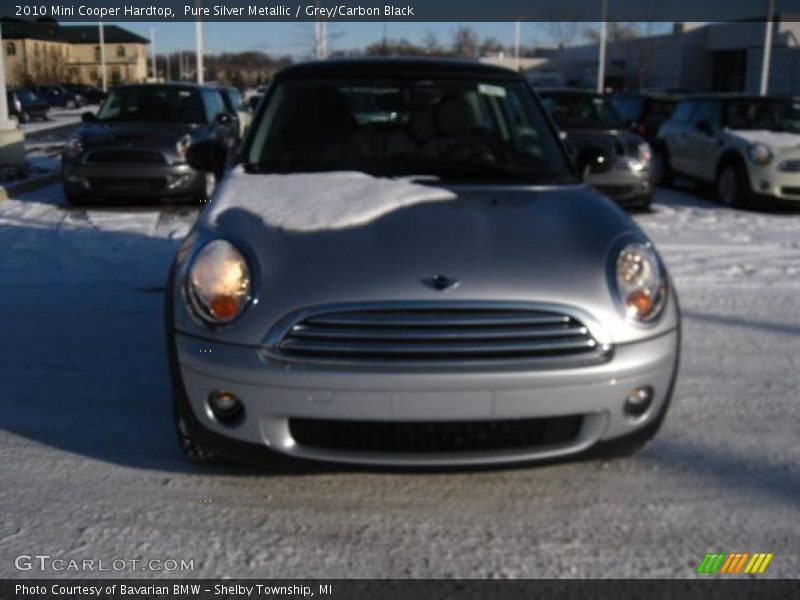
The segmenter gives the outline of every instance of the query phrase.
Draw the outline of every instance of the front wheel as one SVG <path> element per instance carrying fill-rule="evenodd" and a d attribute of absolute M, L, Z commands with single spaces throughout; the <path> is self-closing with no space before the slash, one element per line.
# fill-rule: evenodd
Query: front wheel
<path fill-rule="evenodd" d="M 724 205 L 731 208 L 741 208 L 746 206 L 748 202 L 748 188 L 747 177 L 740 167 L 733 163 L 726 163 L 720 170 L 717 177 L 716 186 L 718 200 Z"/>
<path fill-rule="evenodd" d="M 654 171 L 655 171 L 653 179 L 656 186 L 669 187 L 673 184 L 674 176 L 671 166 L 667 149 L 663 148 L 658 150 L 654 154 Z"/>
<path fill-rule="evenodd" d="M 185 456 L 192 462 L 199 464 L 210 464 L 218 461 L 216 456 L 201 445 L 192 435 L 189 426 L 189 417 L 186 413 L 185 401 L 178 397 L 180 390 L 173 390 L 173 408 L 175 427 L 179 445 Z"/>
<path fill-rule="evenodd" d="M 86 207 L 95 205 L 96 202 L 94 197 L 84 193 L 76 192 L 64 187 L 63 192 L 66 201 L 66 205 L 70 207 Z"/>
<path fill-rule="evenodd" d="M 217 177 L 212 173 L 205 173 L 204 172 L 200 191 L 197 197 L 198 201 L 202 204 L 206 204 L 210 202 L 217 185 Z"/>

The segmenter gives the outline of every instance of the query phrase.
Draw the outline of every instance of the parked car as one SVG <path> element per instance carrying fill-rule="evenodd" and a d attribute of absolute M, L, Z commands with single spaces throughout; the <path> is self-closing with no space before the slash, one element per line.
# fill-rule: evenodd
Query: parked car
<path fill-rule="evenodd" d="M 725 205 L 739 207 L 757 204 L 760 199 L 778 199 L 783 201 L 800 202 L 800 99 L 785 97 L 767 97 L 736 94 L 710 94 L 687 98 L 679 104 L 671 118 L 661 126 L 659 135 L 664 151 L 664 180 L 668 183 L 673 177 L 681 177 L 707 184 L 715 184 L 718 199 Z"/>
<path fill-rule="evenodd" d="M 68 91 L 74 94 L 78 94 L 84 98 L 85 98 L 87 104 L 99 104 L 107 97 L 107 93 L 97 86 L 84 84 L 64 84 L 63 87 Z"/>
<path fill-rule="evenodd" d="M 80 94 L 71 92 L 62 86 L 58 85 L 48 85 L 46 86 L 35 86 L 32 88 L 35 93 L 50 104 L 50 105 L 69 109 L 73 109 L 82 107 L 86 105 L 86 99 Z"/>
<path fill-rule="evenodd" d="M 656 143 L 658 130 L 662 123 L 668 120 L 678 103 L 684 96 L 683 94 L 664 92 L 630 92 L 611 95 L 611 101 L 620 116 L 629 127 L 652 145 Z"/>
<path fill-rule="evenodd" d="M 7 91 L 7 100 L 9 115 L 16 118 L 21 123 L 26 123 L 34 119 L 47 120 L 50 107 L 48 103 L 39 98 L 32 90 L 26 88 L 14 89 Z"/>
<path fill-rule="evenodd" d="M 199 173 L 187 164 L 185 158 L 188 147 L 198 140 L 213 139 L 219 142 L 223 163 L 235 153 L 238 136 L 218 90 L 186 84 L 142 85 L 121 86 L 114 89 L 97 113 L 84 113 L 84 126 L 67 140 L 62 154 L 62 179 L 65 197 L 69 204 L 89 204 L 103 201 L 189 197 L 201 201 L 208 200 L 220 173 Z"/>
<path fill-rule="evenodd" d="M 663 263 L 649 239 L 621 209 L 581 182 L 544 108 L 522 76 L 513 71 L 471 62 L 373 59 L 298 64 L 280 72 L 256 115 L 238 165 L 229 171 L 176 255 L 166 293 L 166 332 L 176 426 L 181 447 L 192 460 L 207 461 L 218 455 L 256 462 L 277 455 L 350 463 L 416 466 L 512 463 L 566 456 L 586 451 L 630 452 L 656 433 L 667 411 L 677 370 L 680 320 L 677 299 Z M 221 144 L 211 139 L 190 145 L 186 159 L 194 169 L 215 172 L 220 168 Z"/>
<path fill-rule="evenodd" d="M 586 181 L 619 203 L 627 207 L 645 209 L 651 207 L 653 191 L 653 179 L 651 167 L 652 152 L 648 143 L 638 135 L 628 130 L 606 96 L 585 90 L 561 88 L 538 90 L 543 102 L 562 131 L 566 132 L 569 141 L 579 156 L 599 154 L 601 159 L 590 166 Z"/>

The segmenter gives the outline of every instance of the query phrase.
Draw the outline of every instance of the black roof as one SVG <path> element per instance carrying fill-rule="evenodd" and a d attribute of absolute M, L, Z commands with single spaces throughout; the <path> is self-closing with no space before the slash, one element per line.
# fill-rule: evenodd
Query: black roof
<path fill-rule="evenodd" d="M 2 21 L 2 34 L 4 39 L 34 39 L 53 42 L 99 44 L 99 31 L 97 26 L 61 26 L 56 21 L 49 19 L 44 19 L 37 21 L 28 21 L 4 17 Z M 115 25 L 105 25 L 104 30 L 104 39 L 106 44 L 125 43 L 137 43 L 148 44 L 149 40 L 130 31 Z"/>
<path fill-rule="evenodd" d="M 423 77 L 453 78 L 469 76 L 491 79 L 504 79 L 508 80 L 523 79 L 517 72 L 504 68 L 472 61 L 450 59 L 377 57 L 358 59 L 343 59 L 306 62 L 286 67 L 276 75 L 276 79 L 354 77 L 395 78 L 418 78 Z"/>
<path fill-rule="evenodd" d="M 534 86 L 537 92 L 542 95 L 564 95 L 587 96 L 595 97 L 602 96 L 604 95 L 594 90 L 583 89 L 579 88 L 559 87 L 544 87 Z"/>
<path fill-rule="evenodd" d="M 754 93 L 732 92 L 717 92 L 715 93 L 702 93 L 686 95 L 683 99 L 688 101 L 693 100 L 718 100 L 723 101 L 728 100 L 732 101 L 739 100 L 765 100 L 786 99 L 791 96 L 777 95 L 770 95 L 764 96 Z"/>

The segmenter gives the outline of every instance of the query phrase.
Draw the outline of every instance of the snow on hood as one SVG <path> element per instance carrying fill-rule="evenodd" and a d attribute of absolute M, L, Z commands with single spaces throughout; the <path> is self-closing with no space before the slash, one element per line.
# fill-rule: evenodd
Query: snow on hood
<path fill-rule="evenodd" d="M 381 178 L 358 172 L 338 172 L 283 174 L 247 174 L 241 166 L 231 172 L 217 190 L 207 218 L 209 223 L 215 224 L 218 217 L 228 210 L 234 208 L 248 211 L 261 219 L 266 226 L 285 230 L 306 232 L 346 228 L 367 223 L 397 209 L 419 203 L 452 200 L 457 196 L 449 190 L 416 184 L 404 179 Z"/>
<path fill-rule="evenodd" d="M 778 149 L 800 147 L 800 135 L 795 133 L 785 132 L 778 132 L 767 130 L 742 130 L 730 129 L 730 133 L 746 140 L 751 143 L 761 143 L 773 148 Z"/>

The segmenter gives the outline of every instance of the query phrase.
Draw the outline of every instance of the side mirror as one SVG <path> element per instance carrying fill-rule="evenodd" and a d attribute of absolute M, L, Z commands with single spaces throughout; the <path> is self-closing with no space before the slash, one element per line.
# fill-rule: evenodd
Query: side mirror
<path fill-rule="evenodd" d="M 208 139 L 192 143 L 188 148 L 186 154 L 186 163 L 193 169 L 197 171 L 211 173 L 221 176 L 225 168 L 225 148 L 220 142 L 214 139 Z"/>
<path fill-rule="evenodd" d="M 577 152 L 576 165 L 578 171 L 584 179 L 591 173 L 601 173 L 609 171 L 612 165 L 611 157 L 603 148 L 592 146 L 581 149 Z"/>
<path fill-rule="evenodd" d="M 90 111 L 88 111 L 81 114 L 81 121 L 85 123 L 92 123 L 97 121 L 98 120 L 96 114 Z"/>
<path fill-rule="evenodd" d="M 705 120 L 700 120 L 702 121 L 697 122 L 695 126 L 697 130 L 708 135 L 713 135 L 713 129 L 709 121 Z"/>
<path fill-rule="evenodd" d="M 220 125 L 226 125 L 231 123 L 232 119 L 231 115 L 227 113 L 220 113 L 215 117 L 215 122 Z"/>

